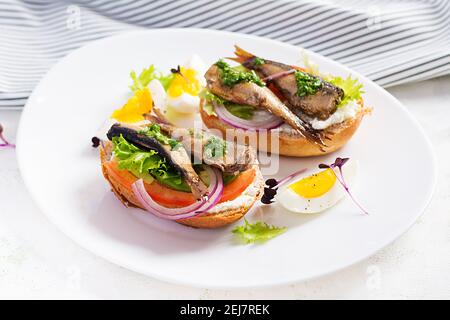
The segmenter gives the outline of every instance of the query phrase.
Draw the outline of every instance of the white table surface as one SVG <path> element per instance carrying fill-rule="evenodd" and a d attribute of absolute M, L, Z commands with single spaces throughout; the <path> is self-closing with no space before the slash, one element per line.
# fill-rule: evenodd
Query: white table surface
<path fill-rule="evenodd" d="M 425 213 L 410 230 L 391 245 L 365 261 L 341 271 L 312 281 L 272 288 L 249 290 L 214 290 L 185 287 L 161 282 L 117 266 L 93 255 L 76 244 L 51 224 L 33 202 L 23 183 L 18 169 L 14 150 L 0 150 L 0 298 L 74 298 L 125 299 L 307 299 L 384 298 L 450 298 L 450 76 L 418 83 L 400 86 L 389 89 L 418 119 L 429 136 L 435 149 L 438 161 L 438 183 L 433 199 Z M 14 142 L 21 112 L 13 110 L 1 110 L 0 122 L 5 128 L 5 135 Z M 411 183 L 414 183 L 414 172 L 411 172 Z M 408 140 L 403 143 L 414 143 Z"/>

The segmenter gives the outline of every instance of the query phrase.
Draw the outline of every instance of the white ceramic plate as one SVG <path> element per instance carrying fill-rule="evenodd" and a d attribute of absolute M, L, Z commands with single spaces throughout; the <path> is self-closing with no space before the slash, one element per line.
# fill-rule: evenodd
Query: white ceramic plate
<path fill-rule="evenodd" d="M 232 240 L 231 227 L 218 230 L 197 230 L 159 219 L 136 209 L 125 209 L 111 192 L 100 171 L 97 150 L 90 148 L 90 140 L 106 117 L 128 98 L 129 72 L 133 69 L 138 71 L 152 63 L 164 70 L 182 63 L 193 53 L 197 53 L 209 64 L 224 56 L 230 56 L 235 44 L 264 57 L 296 64 L 300 62 L 300 49 L 293 46 L 257 37 L 216 31 L 179 29 L 162 29 L 120 35 L 89 44 L 64 58 L 44 77 L 29 99 L 22 116 L 18 141 L 18 153 L 21 172 L 31 194 L 42 210 L 61 230 L 85 248 L 115 263 L 144 274 L 168 281 L 205 287 L 250 287 L 275 285 L 308 279 L 338 270 L 368 257 L 398 237 L 410 227 L 423 211 L 431 197 L 435 180 L 435 164 L 432 149 L 419 125 L 396 99 L 372 82 L 341 65 L 314 53 L 309 53 L 323 71 L 345 76 L 351 72 L 364 83 L 366 105 L 374 107 L 373 115 L 366 117 L 359 130 L 349 144 L 335 154 L 311 159 L 282 158 L 277 176 L 281 177 L 300 167 L 313 167 L 322 162 L 332 162 L 336 156 L 347 156 L 359 160 L 360 170 L 355 194 L 372 214 L 365 216 L 347 199 L 323 214 L 308 216 L 292 214 L 276 205 L 252 210 L 247 217 L 251 220 L 260 219 L 276 225 L 289 227 L 286 233 L 262 245 L 237 245 Z"/>

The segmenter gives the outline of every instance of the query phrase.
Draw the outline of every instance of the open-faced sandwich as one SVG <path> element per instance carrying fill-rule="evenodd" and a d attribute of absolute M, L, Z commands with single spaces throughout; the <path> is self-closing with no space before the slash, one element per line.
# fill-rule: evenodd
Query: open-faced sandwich
<path fill-rule="evenodd" d="M 350 77 L 345 78 L 320 75 L 312 70 L 288 65 L 255 56 L 236 46 L 236 57 L 231 59 L 241 64 L 233 67 L 222 59 L 212 65 L 206 73 L 207 89 L 201 104 L 201 116 L 207 127 L 218 129 L 229 139 L 233 139 L 244 134 L 256 134 L 261 141 L 260 132 L 264 131 L 266 143 L 258 142 L 258 148 L 279 154 L 297 157 L 322 155 L 339 149 L 349 140 L 357 129 L 363 117 L 368 111 L 364 106 L 362 96 L 362 85 Z M 277 139 L 277 148 L 273 147 L 274 143 L 273 139 Z"/>
<path fill-rule="evenodd" d="M 148 116 L 148 120 L 133 124 L 115 123 L 107 133 L 108 140 L 102 142 L 100 146 L 101 165 L 104 177 L 108 180 L 116 196 L 127 206 L 139 207 L 161 218 L 175 221 L 190 226 L 202 228 L 215 228 L 225 226 L 243 217 L 256 201 L 261 197 L 264 183 L 254 151 L 251 147 L 239 145 L 226 141 L 200 129 L 191 129 L 179 128 L 152 116 Z"/>

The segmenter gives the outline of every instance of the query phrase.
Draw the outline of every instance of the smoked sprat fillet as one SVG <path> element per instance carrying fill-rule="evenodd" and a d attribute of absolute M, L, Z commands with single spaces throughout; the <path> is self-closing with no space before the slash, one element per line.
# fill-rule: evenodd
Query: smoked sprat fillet
<path fill-rule="evenodd" d="M 161 156 L 165 158 L 168 163 L 179 172 L 186 182 L 191 188 L 192 192 L 196 197 L 198 199 L 204 198 L 207 193 L 207 188 L 193 168 L 190 157 L 183 147 L 174 148 L 169 145 L 162 144 L 157 140 L 139 132 L 139 127 L 134 127 L 121 124 L 114 124 L 107 134 L 108 139 L 112 140 L 112 138 L 121 136 L 143 150 L 156 150 Z"/>
<path fill-rule="evenodd" d="M 327 118 L 336 111 L 338 105 L 344 95 L 344 91 L 340 88 L 330 83 L 319 77 L 312 75 L 308 75 L 309 77 L 320 80 L 321 86 L 316 93 L 310 95 L 300 96 L 297 93 L 297 84 L 294 72 L 284 76 L 276 78 L 270 81 L 283 96 L 285 99 L 284 103 L 291 109 L 297 109 L 309 116 L 323 120 Z M 236 46 L 235 54 L 237 58 L 232 59 L 240 62 L 247 68 L 253 70 L 262 78 L 266 78 L 293 69 L 293 67 L 279 62 L 259 58 L 251 54 Z M 257 63 L 262 60 L 265 63 Z"/>

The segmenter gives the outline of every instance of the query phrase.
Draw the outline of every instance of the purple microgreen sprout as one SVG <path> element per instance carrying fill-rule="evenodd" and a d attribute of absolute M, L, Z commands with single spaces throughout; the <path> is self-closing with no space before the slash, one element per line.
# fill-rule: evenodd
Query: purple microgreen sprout
<path fill-rule="evenodd" d="M 0 148 L 15 148 L 15 144 L 12 144 L 7 141 L 3 134 L 3 132 L 4 130 L 2 125 L 0 123 Z"/>
<path fill-rule="evenodd" d="M 335 162 L 329 165 L 325 164 L 319 164 L 319 168 L 324 169 L 328 169 L 328 168 L 332 169 L 332 170 L 336 177 L 339 182 L 345 190 L 351 199 L 365 214 L 369 214 L 367 210 L 362 207 L 362 206 L 354 197 L 345 181 L 342 170 L 343 165 L 350 159 L 348 158 L 343 158 L 337 157 L 339 158 L 336 158 Z M 334 169 L 338 167 L 339 173 L 339 175 L 337 175 Z"/>
<path fill-rule="evenodd" d="M 265 183 L 266 187 L 264 189 L 264 193 L 261 199 L 261 202 L 265 204 L 270 204 L 274 202 L 274 198 L 277 193 L 278 188 L 295 177 L 296 176 L 306 171 L 308 169 L 304 168 L 302 169 L 297 171 L 293 173 L 282 179 L 278 180 L 271 178 L 272 179 L 267 179 Z"/>
<path fill-rule="evenodd" d="M 179 74 L 184 79 L 186 83 L 189 83 L 189 79 L 188 79 L 182 74 L 180 65 L 178 65 L 177 68 L 171 68 L 171 73 L 175 74 Z"/>
<path fill-rule="evenodd" d="M 95 148 L 99 147 L 101 141 L 98 137 L 94 136 L 94 138 L 93 136 L 91 140 L 92 144 L 92 147 Z"/>

